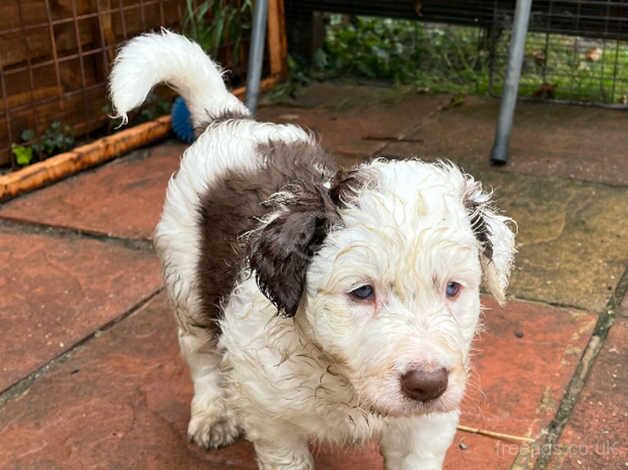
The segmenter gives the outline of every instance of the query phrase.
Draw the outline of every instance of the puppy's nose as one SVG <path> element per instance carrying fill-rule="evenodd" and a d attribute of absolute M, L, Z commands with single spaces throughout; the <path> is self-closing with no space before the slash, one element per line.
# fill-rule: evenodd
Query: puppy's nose
<path fill-rule="evenodd" d="M 442 368 L 431 371 L 420 369 L 410 370 L 401 377 L 401 388 L 403 393 L 409 398 L 423 402 L 435 399 L 442 395 L 446 389 L 448 384 L 448 372 L 445 368 Z"/>

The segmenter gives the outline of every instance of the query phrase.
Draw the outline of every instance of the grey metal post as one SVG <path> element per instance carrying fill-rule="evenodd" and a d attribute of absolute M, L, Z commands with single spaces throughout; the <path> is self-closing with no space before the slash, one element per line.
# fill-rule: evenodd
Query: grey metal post
<path fill-rule="evenodd" d="M 509 56 L 503 93 L 496 130 L 495 139 L 490 157 L 492 162 L 496 164 L 503 164 L 507 163 L 509 142 L 513 124 L 522 64 L 524 55 L 525 43 L 531 8 L 532 0 L 517 0 L 509 51 Z"/>
<path fill-rule="evenodd" d="M 246 90 L 246 105 L 249 109 L 252 115 L 255 115 L 257 103 L 260 91 L 260 85 L 264 52 L 267 25 L 268 5 L 268 0 L 255 0 L 253 13 L 252 28 L 247 77 Z"/>

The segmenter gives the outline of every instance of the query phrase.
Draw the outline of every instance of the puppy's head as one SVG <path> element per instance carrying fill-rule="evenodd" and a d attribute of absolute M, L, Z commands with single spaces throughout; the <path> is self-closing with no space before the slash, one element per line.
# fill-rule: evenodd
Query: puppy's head
<path fill-rule="evenodd" d="M 474 180 L 451 164 L 430 164 L 417 161 L 389 161 L 378 160 L 345 174 L 339 174 L 329 183 L 300 185 L 288 194 L 279 194 L 281 208 L 257 235 L 252 244 L 250 260 L 260 287 L 282 312 L 306 322 L 311 339 L 335 360 L 355 389 L 364 406 L 382 414 L 402 415 L 457 409 L 463 395 L 471 345 L 480 313 L 480 285 L 483 277 L 488 289 L 501 303 L 504 299 L 514 252 L 514 236 L 505 217 L 498 215 L 490 206 L 490 198 Z"/>

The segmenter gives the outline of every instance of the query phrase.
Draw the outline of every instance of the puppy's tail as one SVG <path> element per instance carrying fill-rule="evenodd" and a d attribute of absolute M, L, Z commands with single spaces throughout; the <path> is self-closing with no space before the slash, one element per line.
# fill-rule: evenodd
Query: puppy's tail
<path fill-rule="evenodd" d="M 223 81 L 220 68 L 204 52 L 199 45 L 178 34 L 172 33 L 164 29 L 161 33 L 144 34 L 129 41 L 118 53 L 110 78 L 111 97 L 116 116 L 122 118 L 123 124 L 128 121 L 127 113 L 142 104 L 153 87 L 162 82 L 166 82 L 184 98 L 191 113 L 193 125 L 197 128 L 224 114 L 249 115 L 248 109 L 233 95 L 227 89 Z"/>

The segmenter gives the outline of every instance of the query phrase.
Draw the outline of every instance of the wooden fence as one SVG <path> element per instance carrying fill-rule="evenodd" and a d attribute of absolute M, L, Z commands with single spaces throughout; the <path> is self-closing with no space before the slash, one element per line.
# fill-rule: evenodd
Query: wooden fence
<path fill-rule="evenodd" d="M 13 163 L 10 144 L 20 142 L 22 132 L 27 128 L 41 134 L 55 119 L 71 127 L 75 138 L 103 127 L 108 119 L 107 79 L 118 45 L 139 33 L 165 27 L 179 31 L 187 0 L 1 0 L 0 8 L 0 167 Z M 285 69 L 285 44 L 279 49 L 275 45 L 281 36 L 278 32 L 282 20 L 283 2 L 279 0 L 270 0 L 269 35 L 270 51 L 266 66 L 266 71 L 275 74 Z M 234 75 L 242 75 L 245 68 L 247 37 L 241 43 L 243 60 Z M 228 60 L 222 64 L 232 69 Z"/>

